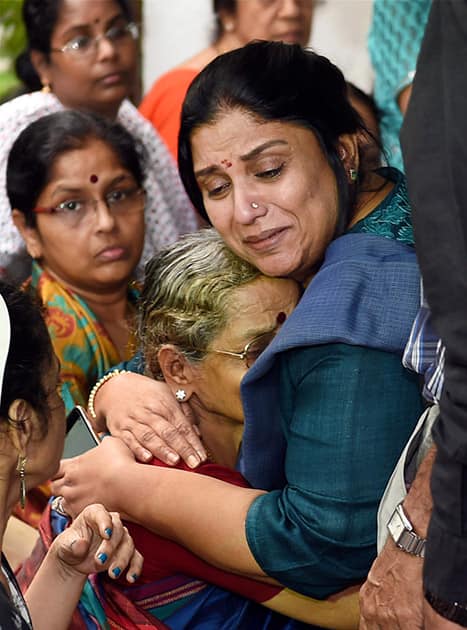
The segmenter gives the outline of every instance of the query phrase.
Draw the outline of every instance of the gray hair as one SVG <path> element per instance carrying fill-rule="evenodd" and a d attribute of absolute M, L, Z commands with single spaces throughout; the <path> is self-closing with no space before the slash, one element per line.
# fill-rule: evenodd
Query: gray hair
<path fill-rule="evenodd" d="M 190 361 L 200 361 L 206 354 L 202 349 L 206 349 L 227 323 L 227 310 L 232 305 L 231 295 L 234 290 L 254 280 L 262 275 L 259 270 L 233 253 L 214 229 L 205 229 L 181 237 L 178 241 L 162 250 L 147 263 L 145 270 L 145 281 L 140 303 L 138 332 L 146 363 L 146 370 L 155 378 L 162 377 L 157 355 L 162 344 L 174 344 Z"/>

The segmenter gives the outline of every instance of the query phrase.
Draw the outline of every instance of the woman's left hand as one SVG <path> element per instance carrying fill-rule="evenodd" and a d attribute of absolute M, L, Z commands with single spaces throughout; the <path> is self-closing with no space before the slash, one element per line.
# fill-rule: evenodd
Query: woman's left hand
<path fill-rule="evenodd" d="M 120 513 L 125 518 L 119 503 L 119 494 L 118 481 L 129 466 L 137 464 L 132 453 L 121 440 L 109 436 L 104 438 L 98 446 L 77 457 L 61 461 L 59 470 L 52 482 L 52 493 L 63 497 L 61 504 L 66 513 L 73 517 L 77 516 L 89 503 L 99 503 L 104 504 L 106 508 Z"/>
<path fill-rule="evenodd" d="M 56 557 L 65 572 L 75 574 L 81 574 L 86 576 L 91 573 L 106 571 L 111 578 L 116 579 L 126 570 L 126 578 L 128 582 L 133 583 L 141 573 L 143 561 L 141 554 L 136 550 L 132 539 L 117 513 L 107 511 L 103 505 L 95 504 L 86 507 L 77 517 L 68 528 L 55 539 L 50 550 Z"/>

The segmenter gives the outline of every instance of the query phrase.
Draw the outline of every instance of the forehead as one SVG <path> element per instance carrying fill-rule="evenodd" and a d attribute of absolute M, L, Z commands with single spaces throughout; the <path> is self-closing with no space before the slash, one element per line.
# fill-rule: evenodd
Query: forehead
<path fill-rule="evenodd" d="M 231 293 L 227 310 L 234 318 L 237 323 L 242 319 L 252 322 L 254 317 L 265 315 L 275 324 L 277 315 L 281 310 L 290 313 L 298 301 L 300 292 L 300 287 L 294 280 L 268 277 L 262 275 L 251 282 L 235 290 Z"/>
<path fill-rule="evenodd" d="M 266 11 L 275 12 L 282 6 L 284 0 L 236 0 L 236 6 L 234 10 L 237 17 L 242 17 L 243 14 L 247 15 L 251 13 L 262 13 Z M 303 13 L 311 13 L 312 7 L 312 0 L 292 0 L 295 7 Z"/>
<path fill-rule="evenodd" d="M 57 23 L 54 30 L 58 33 L 77 26 L 91 25 L 93 24 L 104 23 L 122 13 L 122 9 L 116 0 L 62 0 L 59 7 Z"/>
<path fill-rule="evenodd" d="M 278 121 L 268 121 L 255 116 L 243 110 L 235 109 L 220 114 L 212 123 L 206 124 L 196 129 L 191 135 L 191 145 L 194 165 L 197 170 L 200 161 L 209 159 L 209 154 L 225 151 L 228 156 L 242 158 L 261 144 L 275 140 L 288 146 L 298 149 L 306 145 L 308 149 L 312 148 L 320 151 L 315 135 L 308 129 L 293 123 Z"/>
<path fill-rule="evenodd" d="M 83 179 L 87 184 L 90 180 L 91 175 L 96 174 L 99 182 L 107 174 L 111 175 L 117 172 L 127 172 L 114 149 L 109 145 L 102 141 L 91 137 L 82 147 L 66 151 L 57 155 L 50 167 L 48 177 L 48 181 L 49 185 L 59 179 L 76 180 Z"/>

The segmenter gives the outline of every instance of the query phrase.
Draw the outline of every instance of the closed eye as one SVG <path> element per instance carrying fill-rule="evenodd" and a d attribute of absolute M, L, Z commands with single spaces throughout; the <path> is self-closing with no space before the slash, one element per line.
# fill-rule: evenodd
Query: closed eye
<path fill-rule="evenodd" d="M 222 196 L 227 192 L 230 187 L 230 182 L 226 182 L 222 184 L 211 189 L 207 191 L 208 193 L 208 197 L 211 198 L 218 198 Z"/>
<path fill-rule="evenodd" d="M 284 165 L 284 163 L 282 163 L 282 164 L 275 168 L 265 170 L 260 172 L 255 175 L 257 178 L 264 179 L 273 179 L 279 177 L 283 169 Z"/>

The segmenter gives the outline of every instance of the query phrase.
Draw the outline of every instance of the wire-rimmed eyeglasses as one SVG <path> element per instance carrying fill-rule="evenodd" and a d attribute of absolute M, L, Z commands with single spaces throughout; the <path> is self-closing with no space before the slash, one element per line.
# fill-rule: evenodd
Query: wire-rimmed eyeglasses
<path fill-rule="evenodd" d="M 192 348 L 192 350 L 197 350 L 201 352 L 212 353 L 230 356 L 240 359 L 245 362 L 246 367 L 249 369 L 271 342 L 277 333 L 277 329 L 267 332 L 257 336 L 246 344 L 242 352 L 237 352 L 215 349 L 208 349 Z"/>
<path fill-rule="evenodd" d="M 103 33 L 96 36 L 82 35 L 78 35 L 68 41 L 64 46 L 57 48 L 50 48 L 51 52 L 59 52 L 68 54 L 77 58 L 86 58 L 96 55 L 99 42 L 103 39 L 108 40 L 112 45 L 117 47 L 138 39 L 139 35 L 139 28 L 136 23 L 131 22 L 124 24 L 116 25 L 112 26 Z"/>

